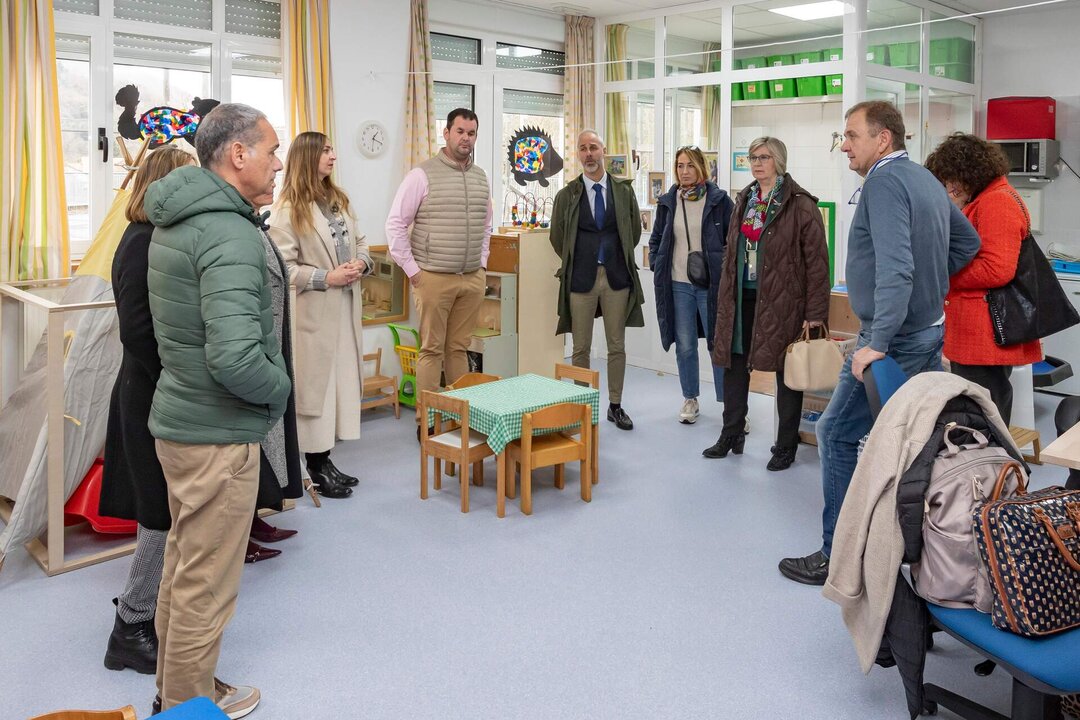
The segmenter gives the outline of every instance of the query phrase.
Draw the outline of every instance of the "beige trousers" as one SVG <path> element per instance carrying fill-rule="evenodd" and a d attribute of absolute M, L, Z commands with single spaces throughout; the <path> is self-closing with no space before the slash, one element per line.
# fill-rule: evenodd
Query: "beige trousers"
<path fill-rule="evenodd" d="M 573 345 L 572 364 L 578 367 L 589 368 L 594 322 L 598 304 L 601 309 L 607 345 L 607 382 L 610 403 L 621 403 L 626 363 L 625 354 L 625 331 L 630 289 L 613 290 L 608 283 L 605 270 L 602 266 L 597 269 L 596 281 L 588 293 L 570 293 L 571 326 Z"/>
<path fill-rule="evenodd" d="M 420 350 L 416 369 L 417 395 L 424 390 L 437 391 L 440 385 L 440 373 L 445 373 L 446 382 L 450 384 L 469 371 L 466 352 L 475 329 L 485 290 L 485 272 L 481 270 L 463 274 L 439 273 L 421 270 L 420 286 L 412 288 L 419 317 Z"/>
<path fill-rule="evenodd" d="M 159 643 L 157 686 L 165 710 L 197 696 L 215 697 L 214 677 L 224 629 L 234 613 L 249 532 L 257 497 L 260 463 L 260 444 L 192 445 L 156 439 L 156 450 L 166 479 L 172 524 L 167 537 L 155 622 Z"/>

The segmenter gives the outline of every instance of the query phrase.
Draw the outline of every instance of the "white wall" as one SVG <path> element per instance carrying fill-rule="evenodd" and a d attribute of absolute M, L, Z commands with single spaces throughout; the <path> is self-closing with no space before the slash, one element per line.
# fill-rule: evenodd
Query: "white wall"
<path fill-rule="evenodd" d="M 1022 14 L 991 16 L 985 20 L 983 38 L 983 99 L 1010 96 L 1050 96 L 1057 100 L 1057 137 L 1061 144 L 1061 155 L 1080 173 L 1080 85 L 1075 78 L 1080 57 L 1075 34 L 1080 26 L 1080 4 L 1072 3 L 1060 8 L 1026 11 Z M 1043 212 L 1043 234 L 1039 239 L 1044 248 L 1052 241 L 1065 246 L 1073 253 L 1080 255 L 1080 180 L 1063 167 L 1059 177 L 1042 190 Z M 985 103 L 979 119 L 980 132 L 985 131 Z"/>

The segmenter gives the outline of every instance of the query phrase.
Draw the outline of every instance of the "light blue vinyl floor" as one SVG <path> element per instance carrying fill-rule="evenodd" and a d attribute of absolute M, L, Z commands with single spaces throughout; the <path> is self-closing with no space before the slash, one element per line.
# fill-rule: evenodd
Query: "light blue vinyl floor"
<path fill-rule="evenodd" d="M 535 473 L 533 516 L 525 517 L 511 500 L 504 520 L 495 517 L 495 469 L 488 460 L 486 487 L 471 489 L 471 512 L 463 516 L 453 480 L 426 502 L 418 498 L 418 455 L 411 412 L 397 421 L 385 409 L 365 415 L 362 440 L 341 444 L 332 455 L 340 467 L 362 478 L 352 500 L 324 500 L 320 511 L 307 499 L 270 522 L 301 532 L 279 545 L 281 557 L 245 567 L 237 613 L 226 633 L 218 674 L 227 682 L 257 685 L 265 698 L 252 718 L 271 720 L 382 718 L 619 718 L 905 719 L 903 690 L 896 669 L 860 672 L 837 606 L 823 599 L 817 589 L 788 582 L 775 569 L 781 556 L 809 554 L 820 546 L 821 492 L 816 448 L 801 445 L 795 467 L 783 473 L 767 473 L 773 398 L 751 396 L 751 431 L 744 456 L 708 461 L 699 454 L 720 432 L 720 407 L 704 399 L 699 423 L 685 427 L 675 421 L 681 401 L 677 377 L 629 368 L 624 404 L 637 426 L 628 434 L 602 423 L 601 480 L 589 505 L 578 499 L 576 467 L 569 469 L 565 491 L 554 490 L 549 469 Z M 0 720 L 71 707 L 101 709 L 135 703 L 141 719 L 149 715 L 153 677 L 106 670 L 101 663 L 114 615 L 110 600 L 121 588 L 130 562 L 125 558 L 48 579 L 24 551 L 11 553 L 0 575 Z M 1009 677 L 1000 670 L 987 679 L 971 673 L 978 658 L 950 638 L 940 635 L 928 662 L 927 679 L 967 694 L 1002 712 L 1008 708 Z M 1035 396 L 1042 437 L 1049 442 L 1056 398 Z M 1048 466 L 1035 469 L 1035 487 L 1063 481 L 1064 471 Z"/>

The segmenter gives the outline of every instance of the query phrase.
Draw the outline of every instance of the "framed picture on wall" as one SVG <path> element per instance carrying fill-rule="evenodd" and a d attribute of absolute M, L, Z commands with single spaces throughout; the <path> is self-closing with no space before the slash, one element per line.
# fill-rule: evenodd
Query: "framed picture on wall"
<path fill-rule="evenodd" d="M 709 177 L 714 183 L 718 181 L 718 151 L 704 151 L 702 152 L 709 173 Z"/>
<path fill-rule="evenodd" d="M 651 232 L 653 220 L 653 211 L 650 209 L 645 209 L 640 211 L 641 222 L 642 230 L 645 232 Z"/>
<path fill-rule="evenodd" d="M 659 197 L 664 193 L 666 177 L 664 172 L 649 172 L 648 177 L 648 204 L 652 205 L 656 205 Z"/>
<path fill-rule="evenodd" d="M 606 156 L 606 169 L 609 174 L 614 177 L 625 179 L 630 177 L 630 166 L 628 154 L 611 154 Z"/>

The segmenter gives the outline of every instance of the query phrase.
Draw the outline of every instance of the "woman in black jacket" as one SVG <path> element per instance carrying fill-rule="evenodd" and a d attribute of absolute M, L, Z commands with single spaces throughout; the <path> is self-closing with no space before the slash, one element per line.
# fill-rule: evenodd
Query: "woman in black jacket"
<path fill-rule="evenodd" d="M 716 301 L 726 243 L 725 237 L 734 203 L 727 194 L 709 179 L 704 156 L 696 146 L 679 148 L 676 154 L 674 172 L 677 183 L 657 201 L 656 216 L 649 244 L 649 265 L 654 273 L 655 301 L 662 346 L 667 352 L 674 342 L 681 386 L 684 400 L 679 416 L 680 423 L 693 424 L 699 415 L 699 386 L 698 339 L 704 337 L 711 350 L 716 312 Z M 723 369 L 713 366 L 713 376 L 717 401 L 722 401 Z M 694 272 L 695 265 L 707 273 Z M 690 253 L 701 253 L 693 259 Z"/>

